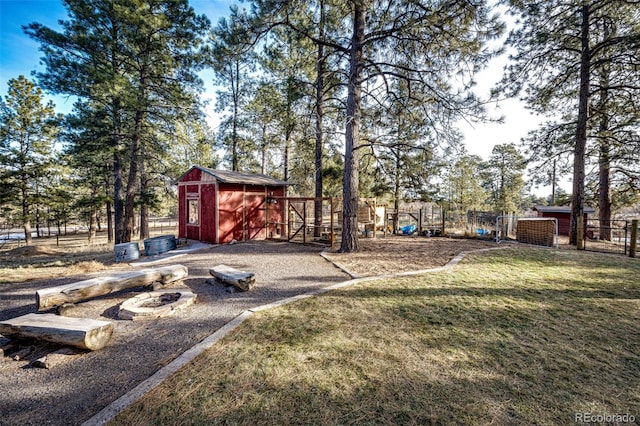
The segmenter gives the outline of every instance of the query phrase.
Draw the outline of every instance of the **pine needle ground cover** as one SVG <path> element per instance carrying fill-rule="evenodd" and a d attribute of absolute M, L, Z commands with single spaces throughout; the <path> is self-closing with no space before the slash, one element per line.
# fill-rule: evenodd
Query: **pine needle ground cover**
<path fill-rule="evenodd" d="M 640 420 L 640 262 L 632 259 L 595 254 L 527 248 L 514 248 L 469 256 L 452 271 L 364 283 L 254 315 L 224 339 L 117 417 L 113 424 L 334 424 L 572 424 L 579 415 L 631 415 Z"/>

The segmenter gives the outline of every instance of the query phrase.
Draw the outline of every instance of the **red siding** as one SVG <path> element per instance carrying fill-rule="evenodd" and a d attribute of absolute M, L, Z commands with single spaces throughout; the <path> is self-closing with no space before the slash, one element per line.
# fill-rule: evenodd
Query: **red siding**
<path fill-rule="evenodd" d="M 265 230 L 266 223 L 265 222 L 265 194 L 256 195 L 247 194 L 245 198 L 246 212 L 246 219 L 247 239 L 264 239 L 266 235 Z"/>
<path fill-rule="evenodd" d="M 186 188 L 183 186 L 179 186 L 178 189 L 178 238 L 187 238 L 186 222 Z"/>
<path fill-rule="evenodd" d="M 569 236 L 570 234 L 570 213 L 559 213 L 543 212 L 539 212 L 538 215 L 540 217 L 557 218 L 558 222 L 558 235 Z M 584 217 L 584 222 L 585 224 L 587 219 L 587 215 L 585 212 Z"/>
<path fill-rule="evenodd" d="M 240 241 L 247 239 L 263 239 L 267 237 L 266 222 L 266 214 L 267 208 L 266 197 L 271 194 L 275 197 L 281 197 L 285 195 L 285 186 L 265 186 L 218 183 L 216 193 L 216 184 L 209 175 L 204 175 L 200 169 L 193 169 L 180 179 L 178 191 L 179 207 L 178 211 L 179 221 L 179 236 L 212 243 L 228 243 L 234 239 Z M 199 200 L 199 224 L 188 224 L 187 209 L 188 200 Z M 270 221 L 283 222 L 285 217 L 283 202 L 268 205 Z M 282 234 L 283 230 L 283 225 L 270 225 L 268 235 L 275 235 L 277 230 Z"/>
<path fill-rule="evenodd" d="M 193 169 L 181 178 L 180 182 L 190 182 L 194 181 L 197 182 L 201 180 L 202 171 L 198 169 Z"/>
<path fill-rule="evenodd" d="M 200 199 L 201 218 L 200 229 L 200 241 L 216 242 L 217 237 L 216 232 L 216 199 L 215 184 L 206 184 L 201 186 Z"/>
<path fill-rule="evenodd" d="M 227 243 L 234 239 L 238 241 L 243 240 L 244 215 L 243 202 L 243 192 L 236 190 L 229 190 L 226 185 L 220 185 L 218 212 L 219 216 L 219 225 L 218 229 L 219 235 L 219 243 Z"/>

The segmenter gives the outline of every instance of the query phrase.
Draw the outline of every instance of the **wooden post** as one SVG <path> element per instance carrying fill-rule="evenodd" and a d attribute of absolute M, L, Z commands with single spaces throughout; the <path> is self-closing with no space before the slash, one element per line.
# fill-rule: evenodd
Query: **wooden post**
<path fill-rule="evenodd" d="M 329 236 L 331 250 L 333 247 L 335 238 L 334 229 L 334 208 L 333 197 L 329 197 L 330 207 L 330 225 Z"/>
<path fill-rule="evenodd" d="M 373 201 L 373 236 L 374 240 L 376 237 L 376 233 L 377 223 L 376 218 L 377 220 L 377 201 L 375 198 Z"/>
<path fill-rule="evenodd" d="M 306 208 L 307 200 L 304 200 L 303 205 L 303 219 L 302 217 L 303 223 L 303 230 L 302 228 L 303 234 L 303 244 L 306 244 L 307 224 L 307 217 Z"/>
<path fill-rule="evenodd" d="M 265 196 L 264 200 L 265 206 L 265 239 L 269 239 L 270 238 L 269 231 L 269 210 L 270 198 L 267 192 L 265 190 Z"/>
<path fill-rule="evenodd" d="M 442 217 L 441 236 L 444 237 L 445 235 L 445 223 L 446 213 L 444 209 L 444 208 L 441 209 Z"/>
<path fill-rule="evenodd" d="M 583 215 L 579 215 L 577 219 L 577 226 L 576 245 L 576 249 L 579 250 L 584 250 L 585 246 L 584 245 L 584 217 Z"/>
<path fill-rule="evenodd" d="M 383 228 L 383 235 L 386 239 L 387 236 L 388 230 L 388 216 L 387 207 L 385 204 L 384 209 Z"/>
<path fill-rule="evenodd" d="M 637 245 L 638 233 L 639 219 L 635 219 L 631 221 L 631 236 L 629 252 L 629 256 L 635 258 Z"/>
<path fill-rule="evenodd" d="M 287 241 L 291 242 L 291 224 L 292 226 L 291 219 L 291 206 L 289 202 L 287 203 L 286 214 L 287 216 L 285 221 L 287 224 Z"/>

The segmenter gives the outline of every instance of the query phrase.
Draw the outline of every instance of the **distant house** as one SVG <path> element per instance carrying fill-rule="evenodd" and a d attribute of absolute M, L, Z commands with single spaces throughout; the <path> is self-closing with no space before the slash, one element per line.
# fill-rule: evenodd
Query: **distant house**
<path fill-rule="evenodd" d="M 536 206 L 532 209 L 538 212 L 538 217 L 555 218 L 558 220 L 558 235 L 562 235 L 569 236 L 571 227 L 570 224 L 571 210 L 571 206 Z M 595 213 L 595 209 L 588 207 L 584 207 L 584 219 L 586 224 L 587 215 Z"/>
<path fill-rule="evenodd" d="M 253 174 L 211 169 L 199 166 L 193 166 L 178 179 L 178 210 L 179 237 L 214 243 L 227 243 L 233 240 L 241 241 L 246 240 L 262 239 L 281 232 L 279 224 L 284 221 L 284 209 L 277 205 L 268 205 L 272 198 L 285 196 L 288 183 L 265 175 Z"/>

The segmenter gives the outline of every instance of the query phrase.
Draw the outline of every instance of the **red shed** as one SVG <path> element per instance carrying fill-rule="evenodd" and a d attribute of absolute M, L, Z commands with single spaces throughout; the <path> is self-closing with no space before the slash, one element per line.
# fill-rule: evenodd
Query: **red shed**
<path fill-rule="evenodd" d="M 568 236 L 570 233 L 570 228 L 571 206 L 536 206 L 532 209 L 538 212 L 538 217 L 557 218 L 558 222 L 558 235 Z M 586 207 L 584 209 L 584 223 L 586 223 L 587 215 L 595 212 L 594 208 Z"/>
<path fill-rule="evenodd" d="M 267 210 L 268 197 L 285 197 L 287 182 L 263 175 L 211 169 L 199 166 L 194 166 L 178 179 L 178 210 L 179 237 L 214 243 L 228 243 L 235 239 L 239 241 L 265 238 L 280 232 L 276 225 L 270 225 L 267 230 L 267 223 L 282 223 L 284 219 L 283 209 L 278 205 L 270 205 Z"/>

